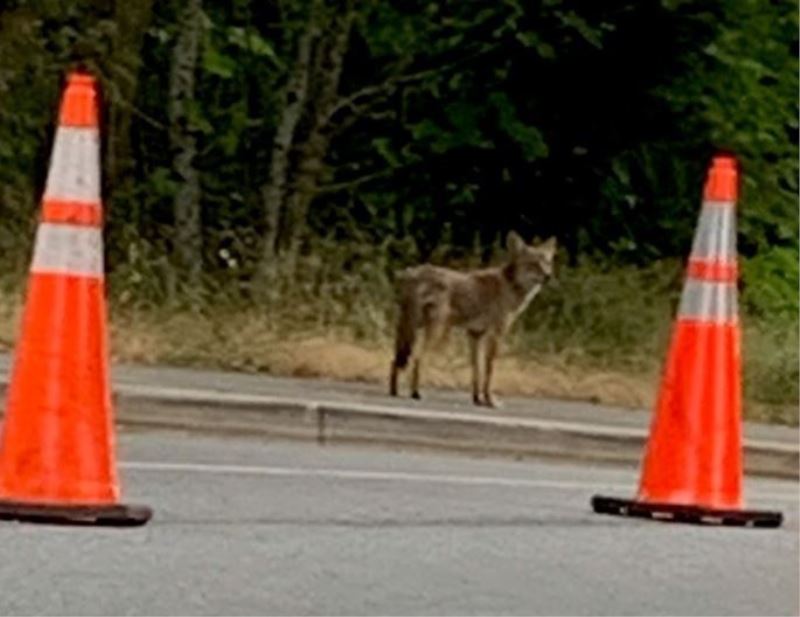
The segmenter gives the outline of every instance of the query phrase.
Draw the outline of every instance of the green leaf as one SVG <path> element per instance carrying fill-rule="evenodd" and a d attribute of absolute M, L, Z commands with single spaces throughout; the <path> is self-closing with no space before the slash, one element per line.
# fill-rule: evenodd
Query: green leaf
<path fill-rule="evenodd" d="M 237 67 L 237 63 L 232 58 L 221 53 L 209 45 L 204 50 L 202 60 L 202 66 L 205 71 L 211 74 L 219 77 L 223 79 L 230 79 L 234 74 Z"/>
<path fill-rule="evenodd" d="M 400 161 L 391 147 L 391 140 L 388 138 L 374 138 L 371 143 L 378 153 L 390 166 L 394 167 L 399 166 Z"/>
<path fill-rule="evenodd" d="M 425 119 L 411 126 L 412 137 L 416 140 L 421 140 L 433 138 L 437 138 L 444 133 L 441 127 L 433 121 L 429 119 Z"/>
<path fill-rule="evenodd" d="M 490 95 L 490 101 L 497 111 L 498 117 L 498 123 L 503 132 L 520 146 L 527 161 L 531 161 L 545 157 L 549 154 L 549 150 L 540 131 L 536 127 L 523 123 L 518 117 L 515 107 L 506 94 L 498 92 Z"/>
<path fill-rule="evenodd" d="M 603 47 L 602 38 L 602 30 L 591 27 L 586 20 L 574 12 L 565 13 L 557 10 L 556 14 L 561 20 L 563 24 L 569 28 L 574 30 L 585 40 L 593 46 L 600 50 Z"/>
<path fill-rule="evenodd" d="M 536 49 L 538 53 L 542 58 L 547 59 L 554 59 L 556 54 L 553 46 L 545 42 L 541 42 L 536 45 Z"/>
<path fill-rule="evenodd" d="M 240 27 L 230 27 L 228 30 L 228 42 L 232 45 L 241 50 L 252 54 L 258 57 L 264 57 L 269 59 L 278 67 L 283 68 L 283 63 L 278 57 L 271 43 L 265 39 L 256 32 L 252 30 L 246 30 Z"/>
<path fill-rule="evenodd" d="M 196 100 L 188 101 L 187 110 L 189 124 L 193 129 L 205 135 L 209 135 L 215 133 L 214 128 L 207 118 L 205 116 L 200 102 Z"/>

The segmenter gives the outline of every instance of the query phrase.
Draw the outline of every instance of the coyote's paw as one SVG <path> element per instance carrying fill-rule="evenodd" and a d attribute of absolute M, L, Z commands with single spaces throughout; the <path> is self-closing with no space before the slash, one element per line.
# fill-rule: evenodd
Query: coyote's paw
<path fill-rule="evenodd" d="M 473 398 L 473 403 L 477 406 L 492 408 L 498 409 L 503 407 L 503 403 L 495 398 L 490 396 L 483 399 L 477 398 Z"/>

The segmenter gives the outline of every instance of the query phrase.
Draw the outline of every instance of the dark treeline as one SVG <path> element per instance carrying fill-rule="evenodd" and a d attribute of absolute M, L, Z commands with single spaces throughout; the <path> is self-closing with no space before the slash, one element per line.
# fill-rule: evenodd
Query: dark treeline
<path fill-rule="evenodd" d="M 696 220 L 704 171 L 713 151 L 727 148 L 741 157 L 744 174 L 739 247 L 745 259 L 745 283 L 763 290 L 749 298 L 755 309 L 796 311 L 798 134 L 797 2 L 789 0 L 497 0 L 491 2 L 395 0 L 3 0 L 0 23 L 0 246 L 9 270 L 24 271 L 31 226 L 44 177 L 59 90 L 66 70 L 82 63 L 101 77 L 104 100 L 104 163 L 110 267 L 137 280 L 152 277 L 154 293 L 203 282 L 230 278 L 247 288 L 269 274 L 273 266 L 314 252 L 318 242 L 379 248 L 392 266 L 430 258 L 488 260 L 509 228 L 531 237 L 557 235 L 571 263 L 587 258 L 609 264 L 646 264 L 665 257 L 685 257 Z"/>

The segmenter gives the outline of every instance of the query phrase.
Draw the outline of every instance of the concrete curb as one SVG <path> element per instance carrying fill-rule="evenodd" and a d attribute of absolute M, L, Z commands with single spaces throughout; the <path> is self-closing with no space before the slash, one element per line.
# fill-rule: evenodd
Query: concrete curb
<path fill-rule="evenodd" d="M 115 384 L 114 391 L 117 423 L 122 427 L 163 428 L 199 432 L 256 435 L 329 443 L 354 443 L 510 457 L 546 457 L 577 461 L 639 465 L 647 434 L 644 429 L 595 424 L 433 410 L 404 409 L 399 407 L 234 393 L 211 390 L 126 384 Z M 780 442 L 744 439 L 745 473 L 753 475 L 793 479 L 800 479 L 800 447 Z M 8 384 L 0 378 L 0 394 L 4 394 Z"/>
<path fill-rule="evenodd" d="M 647 432 L 641 429 L 440 411 L 427 411 L 384 406 L 296 399 L 179 388 L 170 388 L 119 384 L 115 389 L 117 420 L 122 426 L 168 428 L 193 431 L 258 435 L 315 441 L 319 443 L 355 443 L 467 452 L 479 454 L 518 457 L 547 457 L 603 463 L 639 464 Z M 745 473 L 755 475 L 794 479 L 800 478 L 800 452 L 796 445 L 777 442 L 744 440 Z"/>

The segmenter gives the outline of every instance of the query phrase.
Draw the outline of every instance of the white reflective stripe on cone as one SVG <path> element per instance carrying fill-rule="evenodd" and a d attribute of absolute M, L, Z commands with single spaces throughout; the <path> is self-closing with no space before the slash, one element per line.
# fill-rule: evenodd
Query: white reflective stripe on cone
<path fill-rule="evenodd" d="M 59 127 L 56 132 L 45 190 L 44 199 L 86 202 L 100 202 L 100 194 L 99 131 L 92 127 Z"/>
<path fill-rule="evenodd" d="M 718 259 L 732 262 L 736 257 L 736 232 L 735 209 L 731 206 L 720 206 L 710 205 L 707 201 L 702 208 L 692 248 L 692 257 L 703 259 Z"/>
<path fill-rule="evenodd" d="M 717 323 L 728 323 L 735 320 L 738 315 L 737 287 L 734 283 L 711 282 L 692 279 L 687 279 L 684 286 L 679 309 L 679 318 L 686 318 Z"/>
<path fill-rule="evenodd" d="M 102 278 L 104 271 L 102 243 L 102 229 L 95 227 L 69 225 L 50 223 L 41 223 L 37 231 L 31 269 L 32 273 L 49 273 Z"/>
<path fill-rule="evenodd" d="M 705 199 L 703 202 L 703 206 L 713 208 L 730 209 L 735 211 L 736 203 L 735 201 Z"/>

